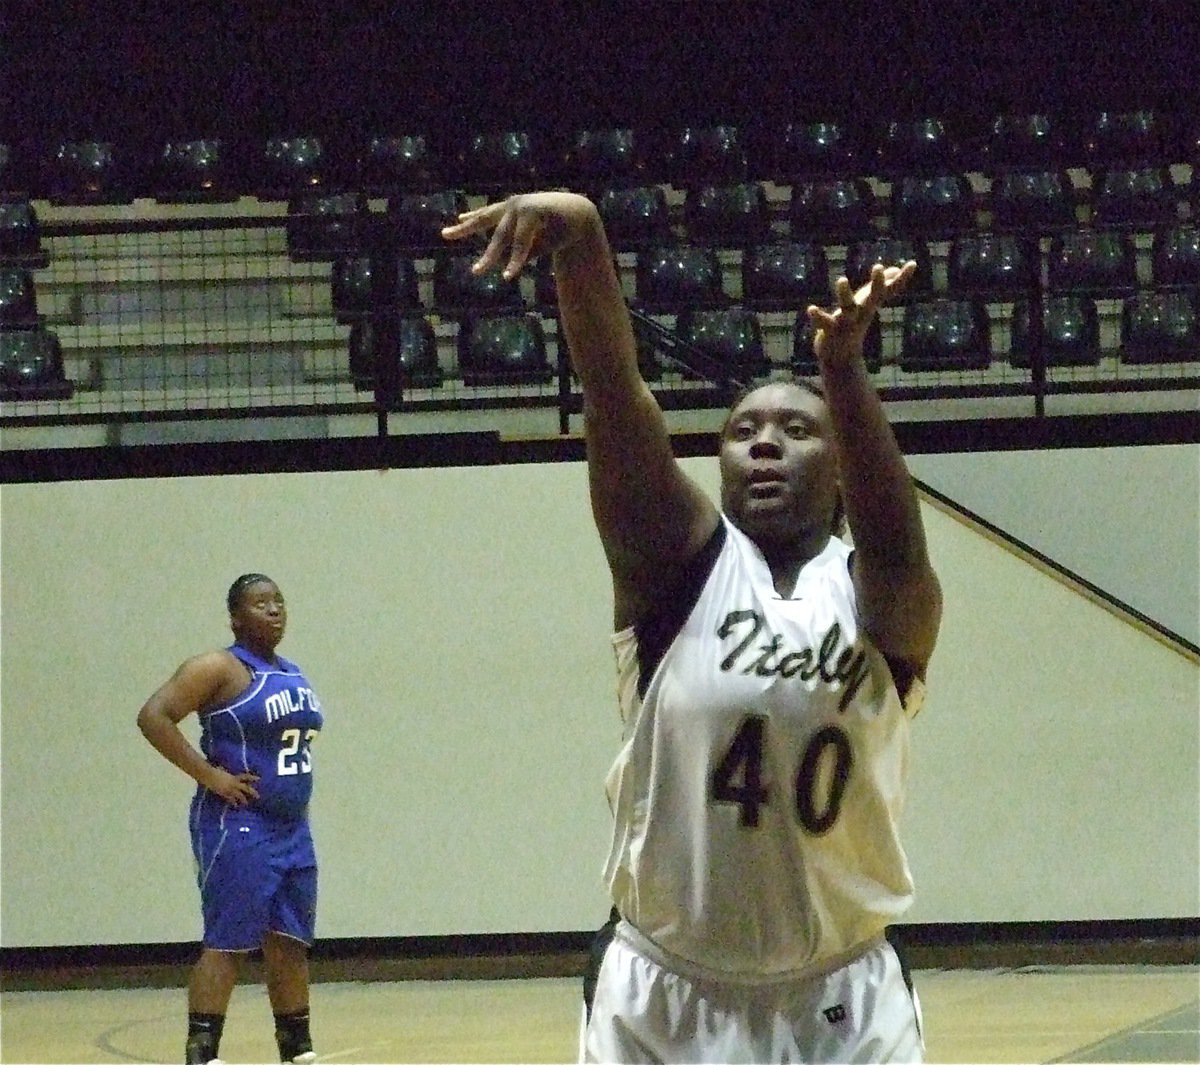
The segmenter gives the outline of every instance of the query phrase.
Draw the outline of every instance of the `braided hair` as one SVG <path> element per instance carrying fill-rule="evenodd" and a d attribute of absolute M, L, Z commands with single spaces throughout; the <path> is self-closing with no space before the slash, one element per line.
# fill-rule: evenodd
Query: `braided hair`
<path fill-rule="evenodd" d="M 261 573 L 247 573 L 238 577 L 229 588 L 226 599 L 228 612 L 232 614 L 240 604 L 243 595 L 248 587 L 264 581 L 274 583 L 271 578 Z"/>

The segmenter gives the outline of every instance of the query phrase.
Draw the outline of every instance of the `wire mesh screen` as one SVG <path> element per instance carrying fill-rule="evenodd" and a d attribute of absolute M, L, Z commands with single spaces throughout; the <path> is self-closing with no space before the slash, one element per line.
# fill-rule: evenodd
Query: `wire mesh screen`
<path fill-rule="evenodd" d="M 354 392 L 333 379 L 318 381 L 313 371 L 322 358 L 345 361 L 347 328 L 337 326 L 329 317 L 328 264 L 290 262 L 284 252 L 281 227 L 91 235 L 53 238 L 45 286 L 58 303 L 51 318 L 78 386 L 72 406 L 81 413 L 114 409 L 122 412 L 225 409 L 307 405 L 355 400 Z"/>
<path fill-rule="evenodd" d="M 541 406 L 579 411 L 579 389 L 561 359 L 553 292 L 538 269 L 529 271 L 511 292 L 474 291 L 448 260 L 471 249 L 408 248 L 373 241 L 303 250 L 281 203 L 275 216 L 252 215 L 236 206 L 199 215 L 161 209 L 156 217 L 59 217 L 42 226 L 42 259 L 30 269 L 39 327 L 58 338 L 66 387 L 53 393 L 4 391 L 0 420 L 6 425 L 370 412 L 379 408 L 446 410 Z M 1200 353 L 1194 345 L 1130 355 L 1128 303 L 1135 293 L 1057 292 L 1044 281 L 1050 237 L 1034 242 L 1043 267 L 1026 296 L 1000 298 L 956 287 L 948 267 L 953 241 L 922 241 L 923 275 L 904 300 L 883 309 L 877 333 L 868 339 L 867 366 L 886 400 L 1031 395 L 1036 391 L 1131 391 L 1200 385 Z M 732 375 L 746 379 L 776 368 L 815 372 L 802 298 L 781 305 L 756 303 L 744 289 L 746 246 L 716 248 L 710 311 L 745 310 L 740 320 L 713 325 L 682 302 L 674 306 L 647 301 L 639 266 L 649 248 L 617 249 L 617 269 L 629 304 L 718 358 L 738 363 Z M 693 371 L 662 347 L 647 343 L 639 354 L 646 379 L 674 407 L 721 405 L 712 377 Z M 1131 234 L 1139 290 L 1152 288 L 1153 233 Z M 820 251 L 830 281 L 849 269 L 847 244 L 827 242 Z M 787 188 L 779 188 L 767 242 L 786 239 Z M 1030 352 L 1030 298 L 1050 316 Z M 363 217 L 377 235 L 386 213 L 369 208 Z M 1052 325 L 1072 342 L 1061 350 L 1053 347 Z M 669 240 L 686 245 L 688 232 L 677 225 Z M 1181 298 L 1194 310 L 1198 301 L 1188 289 Z"/>

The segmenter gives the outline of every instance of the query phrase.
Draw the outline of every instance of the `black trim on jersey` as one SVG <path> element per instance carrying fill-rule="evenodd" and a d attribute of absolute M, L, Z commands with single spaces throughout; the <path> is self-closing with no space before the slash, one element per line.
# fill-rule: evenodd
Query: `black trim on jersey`
<path fill-rule="evenodd" d="M 727 531 L 724 518 L 720 518 L 714 532 L 693 559 L 689 561 L 676 588 L 633 626 L 638 643 L 639 669 L 638 692 L 643 698 L 651 677 L 665 653 L 682 628 L 695 605 L 727 539 Z"/>
<path fill-rule="evenodd" d="M 916 993 L 912 988 L 912 971 L 908 966 L 908 957 L 900 933 L 896 931 L 895 925 L 890 925 L 883 929 L 883 934 L 895 953 L 896 961 L 900 962 L 900 975 L 904 977 L 904 986 L 908 988 L 908 997 L 916 1001 Z"/>
<path fill-rule="evenodd" d="M 590 1019 L 600 968 L 605 954 L 615 934 L 615 928 L 621 917 L 615 905 L 610 911 L 609 918 L 594 936 L 589 946 L 582 980 L 583 986 L 582 990 L 587 1019 Z"/>
<path fill-rule="evenodd" d="M 890 672 L 902 706 L 906 705 L 909 693 L 913 683 L 918 678 L 918 672 L 911 664 L 893 656 L 883 655 L 884 660 Z M 853 583 L 853 565 L 855 554 L 853 548 L 847 558 L 847 569 Z"/>

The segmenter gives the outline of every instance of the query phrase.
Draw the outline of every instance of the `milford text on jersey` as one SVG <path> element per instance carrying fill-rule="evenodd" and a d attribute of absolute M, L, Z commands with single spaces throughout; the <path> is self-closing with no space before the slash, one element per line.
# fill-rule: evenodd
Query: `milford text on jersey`
<path fill-rule="evenodd" d="M 296 713 L 305 709 L 320 712 L 320 705 L 313 691 L 304 687 L 293 689 L 284 689 L 265 698 L 264 705 L 267 723 L 272 722 L 290 714 Z"/>

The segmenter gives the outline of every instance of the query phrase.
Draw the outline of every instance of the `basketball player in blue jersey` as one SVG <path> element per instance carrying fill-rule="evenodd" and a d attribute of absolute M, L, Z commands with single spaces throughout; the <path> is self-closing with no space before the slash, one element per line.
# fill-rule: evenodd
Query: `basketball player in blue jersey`
<path fill-rule="evenodd" d="M 904 289 L 916 266 L 875 270 L 858 293 L 842 277 L 832 309 L 810 308 L 821 384 L 775 380 L 738 398 L 720 434 L 720 509 L 676 464 L 662 410 L 639 373 L 633 331 L 599 214 L 590 200 L 566 192 L 520 195 L 467 213 L 442 233 L 449 240 L 491 235 L 474 269 L 516 276 L 535 255 L 552 254 L 562 332 L 582 388 L 591 502 L 613 580 L 617 689 L 624 741 L 606 783 L 615 826 L 606 875 L 615 913 L 586 980 L 581 1059 L 622 1062 L 920 1061 L 923 1051 L 917 1002 L 885 930 L 911 903 L 912 883 L 896 829 L 904 798 L 910 722 L 919 707 L 940 621 L 941 591 L 928 557 L 917 495 L 862 359 L 863 338 L 883 299 Z M 845 516 L 854 548 L 838 536 Z"/>
<path fill-rule="evenodd" d="M 261 948 L 281 1062 L 314 1062 L 309 1020 L 309 982 L 307 952 L 314 939 L 318 868 L 307 813 L 313 782 L 311 744 L 323 724 L 320 704 L 299 667 L 275 653 L 288 618 L 283 596 L 273 581 L 260 573 L 239 576 L 228 591 L 227 602 L 234 644 L 189 658 L 147 701 L 137 716 L 141 731 L 158 752 L 198 782 L 190 809 L 189 826 L 203 913 L 203 949 L 189 980 L 186 1065 L 216 1062 L 226 1011 L 245 953 Z M 201 723 L 200 752 L 185 737 L 178 722 L 195 712 Z"/>

